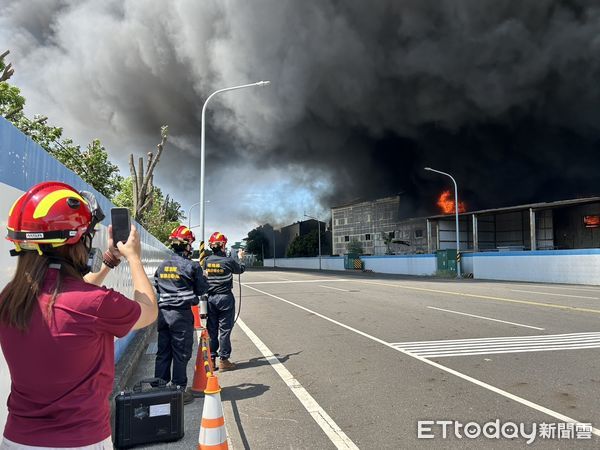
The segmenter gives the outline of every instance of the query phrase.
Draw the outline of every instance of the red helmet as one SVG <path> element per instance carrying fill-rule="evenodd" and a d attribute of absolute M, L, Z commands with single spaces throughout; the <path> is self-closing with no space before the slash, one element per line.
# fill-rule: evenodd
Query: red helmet
<path fill-rule="evenodd" d="M 224 247 L 227 243 L 227 238 L 226 236 L 219 232 L 215 232 L 210 236 L 209 240 L 209 244 L 212 248 L 213 244 L 222 243 Z"/>
<path fill-rule="evenodd" d="M 195 237 L 192 231 L 186 226 L 181 225 L 172 230 L 168 240 L 175 241 L 182 241 L 191 244 L 195 241 Z"/>
<path fill-rule="evenodd" d="M 7 226 L 8 232 L 6 239 L 14 243 L 18 253 L 21 249 L 36 250 L 41 253 L 40 245 L 50 245 L 54 247 L 76 244 L 86 232 L 92 234 L 95 226 L 105 218 L 93 195 L 87 192 L 78 192 L 70 186 L 62 182 L 50 181 L 40 183 L 32 187 L 15 202 L 10 210 Z"/>

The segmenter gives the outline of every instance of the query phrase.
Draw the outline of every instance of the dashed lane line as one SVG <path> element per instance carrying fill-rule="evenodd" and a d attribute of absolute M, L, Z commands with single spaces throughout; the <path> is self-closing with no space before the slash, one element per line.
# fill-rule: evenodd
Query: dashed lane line
<path fill-rule="evenodd" d="M 243 285 L 251 285 L 272 284 L 284 284 L 307 283 L 314 283 L 337 282 L 345 282 L 351 280 L 345 279 L 310 279 L 308 280 L 294 280 L 272 281 L 254 281 L 244 282 Z"/>
<path fill-rule="evenodd" d="M 260 293 L 266 296 L 271 297 L 305 311 L 369 339 L 383 345 L 438 369 L 444 371 L 464 380 L 491 391 L 509 399 L 555 418 L 563 422 L 584 425 L 584 424 L 574 419 L 555 411 L 530 401 L 477 379 L 438 363 L 395 347 L 391 344 L 381 339 L 359 330 L 305 307 L 280 297 L 247 285 L 243 284 L 244 286 Z M 592 433 L 600 437 L 600 430 L 592 427 Z"/>
<path fill-rule="evenodd" d="M 352 292 L 352 291 L 345 289 L 338 288 L 330 286 L 320 285 L 318 286 L 321 287 L 334 290 L 345 292 Z"/>
<path fill-rule="evenodd" d="M 429 305 L 427 308 L 440 311 L 452 313 L 481 319 L 486 320 L 503 323 L 518 326 L 528 328 L 539 330 L 546 330 L 543 328 L 537 327 L 523 324 L 496 319 L 467 313 L 450 310 L 434 307 Z"/>

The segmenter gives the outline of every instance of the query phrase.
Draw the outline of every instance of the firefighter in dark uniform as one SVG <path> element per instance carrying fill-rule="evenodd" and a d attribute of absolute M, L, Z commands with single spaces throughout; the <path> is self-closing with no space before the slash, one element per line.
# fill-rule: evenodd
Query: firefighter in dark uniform
<path fill-rule="evenodd" d="M 235 299 L 232 291 L 233 285 L 233 274 L 242 274 L 246 267 L 241 263 L 244 253 L 241 249 L 238 254 L 239 263 L 231 257 L 227 257 L 226 250 L 227 239 L 221 232 L 214 232 L 209 239 L 209 245 L 213 253 L 205 259 L 205 267 L 208 278 L 208 308 L 207 327 L 210 339 L 210 348 L 212 356 L 218 354 L 220 358 L 218 369 L 222 371 L 233 370 L 236 366 L 229 360 L 231 353 L 230 334 L 234 324 L 235 310 Z"/>
<path fill-rule="evenodd" d="M 155 287 L 158 294 L 158 303 L 159 311 L 157 323 L 158 337 L 158 346 L 155 364 L 155 377 L 179 386 L 185 390 L 187 383 L 187 365 L 192 355 L 194 336 L 194 319 L 191 306 L 199 304 L 199 296 L 203 295 L 208 289 L 208 284 L 199 263 L 190 260 L 192 252 L 192 244 L 195 238 L 192 232 L 186 227 L 181 225 L 174 229 L 169 237 L 170 244 L 174 254 L 160 264 L 154 276 Z M 184 403 L 189 403 L 194 400 L 190 392 L 184 392 Z"/>

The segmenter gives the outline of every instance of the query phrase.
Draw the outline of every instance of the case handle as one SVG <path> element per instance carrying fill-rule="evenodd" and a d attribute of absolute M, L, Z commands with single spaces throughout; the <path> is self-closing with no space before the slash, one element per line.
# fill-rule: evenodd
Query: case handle
<path fill-rule="evenodd" d="M 159 378 L 153 378 L 146 378 L 141 380 L 133 386 L 133 390 L 134 392 L 138 392 L 142 391 L 142 386 L 144 383 L 149 384 L 153 384 L 157 385 L 157 387 L 161 388 L 166 387 L 166 383 L 163 379 Z"/>

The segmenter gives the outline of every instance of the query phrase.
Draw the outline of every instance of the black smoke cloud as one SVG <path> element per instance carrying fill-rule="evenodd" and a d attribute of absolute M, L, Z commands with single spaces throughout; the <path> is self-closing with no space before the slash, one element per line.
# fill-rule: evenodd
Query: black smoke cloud
<path fill-rule="evenodd" d="M 197 200 L 198 185 L 200 112 L 204 100 L 214 89 L 270 78 L 272 86 L 223 94 L 211 103 L 207 128 L 208 199 L 219 205 L 218 221 L 235 215 L 240 225 L 267 220 L 275 223 L 298 219 L 299 209 L 315 210 L 309 195 L 303 204 L 285 200 L 302 188 L 319 201 L 321 210 L 356 199 L 403 193 L 407 215 L 435 213 L 435 198 L 450 180 L 421 170 L 427 165 L 454 174 L 469 209 L 598 194 L 594 172 L 598 165 L 600 87 L 600 8 L 595 1 L 539 0 L 532 2 L 497 0 L 294 1 L 290 0 L 214 1 L 34 1 L 2 0 L 0 39 L 11 52 L 17 71 L 14 80 L 26 94 L 31 113 L 45 113 L 82 141 L 99 136 L 124 169 L 129 151 L 142 155 L 156 144 L 160 124 L 169 124 L 173 139 L 155 180 L 187 205 Z M 274 199 L 263 191 L 282 189 Z"/>

